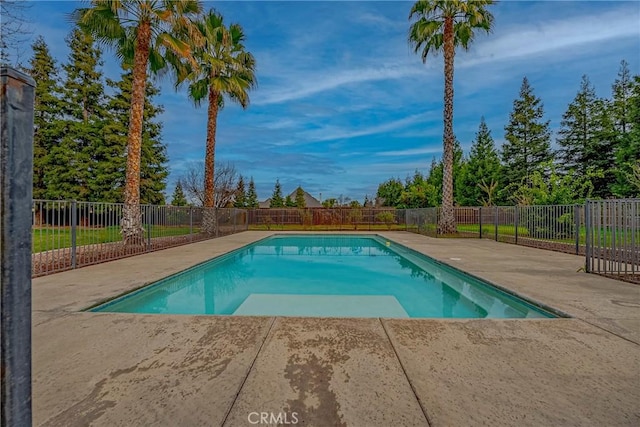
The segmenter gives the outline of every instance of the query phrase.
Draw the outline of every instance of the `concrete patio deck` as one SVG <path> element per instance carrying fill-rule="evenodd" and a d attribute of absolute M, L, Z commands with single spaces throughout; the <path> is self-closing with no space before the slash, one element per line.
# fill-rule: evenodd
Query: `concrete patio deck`
<path fill-rule="evenodd" d="M 33 284 L 33 394 L 34 424 L 51 426 L 118 425 L 244 426 L 265 425 L 255 413 L 267 412 L 281 415 L 280 422 L 311 426 L 439 426 L 640 425 L 640 286 L 578 272 L 585 259 L 576 256 L 476 239 L 435 239 L 403 232 L 376 233 L 571 316 L 565 319 L 479 320 L 443 319 L 364 319 L 149 315 L 80 312 L 88 307 L 264 237 L 275 232 L 246 232 L 230 236 L 34 279 Z"/>

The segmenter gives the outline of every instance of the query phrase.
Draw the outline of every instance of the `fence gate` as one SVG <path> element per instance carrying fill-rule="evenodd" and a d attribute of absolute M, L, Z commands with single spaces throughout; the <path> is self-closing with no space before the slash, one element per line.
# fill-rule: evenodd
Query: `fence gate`
<path fill-rule="evenodd" d="M 625 276 L 634 281 L 640 278 L 640 199 L 619 199 L 617 200 L 590 200 L 586 202 L 586 271 L 594 273 Z"/>

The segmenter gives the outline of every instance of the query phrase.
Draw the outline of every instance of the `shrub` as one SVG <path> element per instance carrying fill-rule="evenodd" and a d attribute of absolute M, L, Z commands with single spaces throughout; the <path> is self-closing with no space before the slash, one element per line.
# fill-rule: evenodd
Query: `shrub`
<path fill-rule="evenodd" d="M 389 230 L 393 224 L 395 223 L 395 217 L 393 213 L 389 211 L 385 211 L 377 214 L 376 217 L 377 220 L 386 224 Z"/>

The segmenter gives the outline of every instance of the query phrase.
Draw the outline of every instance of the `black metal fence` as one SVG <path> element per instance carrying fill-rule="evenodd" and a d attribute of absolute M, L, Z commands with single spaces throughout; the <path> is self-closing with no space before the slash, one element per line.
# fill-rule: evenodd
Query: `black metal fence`
<path fill-rule="evenodd" d="M 620 277 L 640 282 L 640 199 L 621 199 L 619 200 L 592 200 L 586 202 L 586 271 Z"/>
<path fill-rule="evenodd" d="M 584 205 L 550 205 L 546 206 L 501 206 L 479 207 L 454 207 L 457 227 L 457 237 L 488 238 L 498 241 L 576 254 L 585 254 L 586 232 L 585 226 Z M 438 238 L 437 227 L 442 209 L 438 208 L 407 209 L 405 215 L 407 219 L 406 230 Z"/>
<path fill-rule="evenodd" d="M 204 207 L 187 207 L 144 205 L 140 206 L 143 224 L 144 236 L 140 245 L 124 245 L 120 230 L 120 222 L 124 205 L 116 203 L 34 200 L 32 210 L 32 273 L 34 277 L 148 252 L 231 234 L 246 230 L 248 226 L 247 210 L 238 209 L 215 209 L 215 220 L 213 230 L 205 231 L 202 226 Z"/>
<path fill-rule="evenodd" d="M 33 205 L 33 244 L 32 267 L 33 277 L 235 233 L 249 229 L 262 230 L 369 231 L 400 230 L 438 237 L 437 231 L 441 208 L 406 209 L 347 207 L 340 208 L 215 209 L 215 231 L 205 233 L 202 227 L 204 208 L 141 205 L 145 242 L 140 246 L 124 245 L 120 232 L 123 204 L 65 201 L 34 200 Z M 586 256 L 586 269 L 590 272 L 640 279 L 638 247 L 640 240 L 640 200 L 607 200 L 603 201 L 590 201 L 585 205 L 455 207 L 457 237 L 481 238 Z"/>

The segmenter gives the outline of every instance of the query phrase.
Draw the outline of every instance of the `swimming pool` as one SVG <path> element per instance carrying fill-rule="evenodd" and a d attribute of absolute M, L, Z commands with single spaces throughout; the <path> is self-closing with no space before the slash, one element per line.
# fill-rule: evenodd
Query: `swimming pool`
<path fill-rule="evenodd" d="M 555 316 L 521 299 L 500 290 L 491 285 L 382 237 L 374 235 L 276 235 L 246 246 L 94 308 L 90 311 L 139 313 L 300 316 L 345 317 L 442 318 L 543 318 Z"/>

